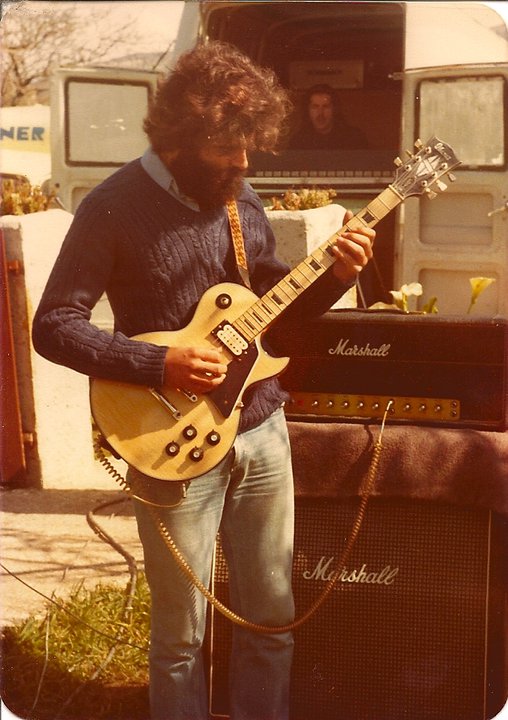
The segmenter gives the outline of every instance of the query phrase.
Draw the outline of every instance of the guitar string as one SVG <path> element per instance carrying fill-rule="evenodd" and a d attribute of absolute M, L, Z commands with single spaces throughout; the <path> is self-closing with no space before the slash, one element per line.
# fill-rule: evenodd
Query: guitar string
<path fill-rule="evenodd" d="M 376 225 L 383 217 L 397 206 L 404 198 L 391 183 L 373 200 L 363 208 L 337 231 L 285 276 L 263 296 L 259 298 L 237 318 L 231 324 L 238 330 L 236 323 L 241 323 L 240 330 L 246 337 L 247 341 L 252 341 L 262 330 L 267 328 L 295 300 L 330 268 L 334 260 L 329 251 L 333 246 L 338 236 L 345 231 L 353 231 L 355 221 L 367 227 Z M 248 328 L 250 319 L 267 306 L 269 312 L 272 316 L 266 321 L 257 321 L 261 326 L 260 331 L 253 327 L 251 332 Z M 294 287 L 291 281 L 297 271 L 305 280 L 306 284 L 303 288 L 297 280 L 298 287 Z M 288 297 L 288 301 L 278 300 L 277 290 Z M 303 269 L 310 269 L 313 276 L 308 277 Z M 403 172 L 399 182 L 405 177 Z M 319 267 L 312 265 L 313 260 Z M 275 310 L 270 310 L 270 303 Z M 365 220 L 367 214 L 371 219 Z M 243 328 L 247 324 L 247 331 Z"/>

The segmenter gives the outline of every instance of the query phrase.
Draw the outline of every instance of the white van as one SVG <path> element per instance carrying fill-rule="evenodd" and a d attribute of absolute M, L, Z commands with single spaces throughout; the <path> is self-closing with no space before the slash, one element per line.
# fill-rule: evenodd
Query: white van
<path fill-rule="evenodd" d="M 334 188 L 339 203 L 356 211 L 368 204 L 393 179 L 393 160 L 413 148 L 416 139 L 435 135 L 450 144 L 461 161 L 454 184 L 433 203 L 424 198 L 411 198 L 379 223 L 376 260 L 366 275 L 366 303 L 387 299 L 389 291 L 409 282 L 421 282 L 425 291 L 421 301 L 437 295 L 441 312 L 462 314 L 469 305 L 469 277 L 488 276 L 496 279 L 482 298 L 482 314 L 508 314 L 507 270 L 508 236 L 507 117 L 508 34 L 505 22 L 488 4 L 471 2 L 313 2 L 189 2 L 185 5 L 175 50 L 176 56 L 200 39 L 218 39 L 233 43 L 259 63 L 273 67 L 294 98 L 296 127 L 305 88 L 324 81 L 335 89 L 349 121 L 367 137 L 367 148 L 329 151 L 287 150 L 275 156 L 253 156 L 249 180 L 265 202 L 291 188 L 312 187 Z M 52 127 L 59 125 L 59 132 L 53 132 L 53 177 L 60 185 L 63 204 L 72 210 L 91 187 L 121 164 L 141 153 L 146 145 L 141 126 L 148 96 L 156 81 L 155 74 L 97 69 L 60 71 L 54 85 Z"/>

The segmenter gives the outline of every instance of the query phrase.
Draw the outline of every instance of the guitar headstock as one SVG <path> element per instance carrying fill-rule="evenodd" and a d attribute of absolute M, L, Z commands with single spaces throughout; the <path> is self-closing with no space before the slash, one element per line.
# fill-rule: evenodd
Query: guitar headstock
<path fill-rule="evenodd" d="M 456 156 L 452 148 L 447 144 L 434 136 L 424 144 L 419 140 L 415 141 L 416 153 L 408 153 L 409 157 L 403 162 L 399 157 L 394 161 L 397 169 L 394 181 L 391 185 L 404 199 L 411 196 L 427 194 L 431 199 L 437 195 L 433 188 L 443 191 L 448 187 L 440 178 L 446 174 L 451 182 L 456 178 L 449 172 L 461 163 Z"/>

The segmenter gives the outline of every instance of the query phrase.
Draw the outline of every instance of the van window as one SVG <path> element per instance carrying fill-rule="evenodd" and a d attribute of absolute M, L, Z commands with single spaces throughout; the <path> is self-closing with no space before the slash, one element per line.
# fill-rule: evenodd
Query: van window
<path fill-rule="evenodd" d="M 147 106 L 150 89 L 148 84 L 140 83 L 119 83 L 70 79 L 66 86 L 66 162 L 70 165 L 76 164 L 89 166 L 98 165 L 120 166 L 144 152 L 146 145 L 146 140 L 140 129 Z"/>
<path fill-rule="evenodd" d="M 332 156 L 328 149 L 313 151 L 309 157 L 279 160 L 279 169 L 296 172 L 312 169 L 318 171 L 356 169 L 365 161 L 364 171 L 380 170 L 379 160 L 372 166 L 372 152 L 389 150 L 389 159 L 382 162 L 391 170 L 393 154 L 399 152 L 402 86 L 396 78 L 403 68 L 403 35 L 404 11 L 401 2 L 273 2 L 254 3 L 203 3 L 207 37 L 232 43 L 260 64 L 273 69 L 283 85 L 289 89 L 294 106 L 289 148 L 301 153 L 306 149 L 293 142 L 306 118 L 306 90 L 314 85 L 325 84 L 333 87 L 340 115 L 366 139 L 366 146 L 347 148 L 354 155 L 345 157 L 344 147 L 339 148 L 340 156 Z"/>
<path fill-rule="evenodd" d="M 419 87 L 419 137 L 426 138 L 432 135 L 445 138 L 454 149 L 462 164 L 462 168 L 502 169 L 506 163 L 505 134 L 505 106 L 506 84 L 504 78 L 499 76 L 478 76 L 423 80 Z"/>

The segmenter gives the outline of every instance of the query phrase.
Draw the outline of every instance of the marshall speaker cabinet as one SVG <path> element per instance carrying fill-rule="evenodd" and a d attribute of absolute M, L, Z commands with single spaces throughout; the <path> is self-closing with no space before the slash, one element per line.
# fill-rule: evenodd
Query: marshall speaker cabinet
<path fill-rule="evenodd" d="M 292 357 L 289 366 L 279 379 L 292 397 L 286 409 L 289 419 L 345 419 L 354 422 L 381 417 L 389 399 L 393 400 L 390 419 L 395 422 L 495 430 L 504 430 L 507 426 L 507 373 L 508 339 L 506 319 L 414 314 L 381 311 L 339 310 L 327 313 L 318 319 L 277 329 L 268 336 L 268 342 L 276 354 Z"/>
<path fill-rule="evenodd" d="M 369 500 L 367 511 L 357 542 L 336 587 L 314 616 L 296 631 L 291 697 L 291 720 L 484 720 L 498 713 L 505 700 L 505 658 L 506 522 L 492 511 L 424 501 L 374 497 Z M 329 580 L 356 516 L 356 499 L 297 499 L 294 583 L 298 615 L 308 609 Z M 232 629 L 231 622 L 213 610 L 211 624 L 210 708 L 212 717 L 228 717 L 228 658 Z M 214 570 L 214 593 L 227 603 L 227 571 L 219 546 Z"/>

